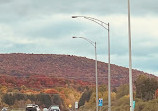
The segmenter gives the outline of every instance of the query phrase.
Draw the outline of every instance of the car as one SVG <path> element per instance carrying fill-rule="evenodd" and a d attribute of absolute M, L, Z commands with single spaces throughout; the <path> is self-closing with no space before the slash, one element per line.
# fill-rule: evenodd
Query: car
<path fill-rule="evenodd" d="M 48 111 L 48 109 L 47 108 L 43 108 L 43 111 Z"/>
<path fill-rule="evenodd" d="M 7 107 L 3 107 L 1 111 L 7 111 L 9 109 Z"/>
<path fill-rule="evenodd" d="M 40 111 L 40 109 L 38 105 L 35 105 L 35 106 L 37 110 L 38 111 Z"/>
<path fill-rule="evenodd" d="M 40 109 L 38 105 L 32 104 L 28 104 L 26 107 L 26 111 L 40 111 Z"/>
<path fill-rule="evenodd" d="M 60 111 L 60 110 L 59 106 L 55 105 L 53 105 L 49 107 L 48 111 Z"/>

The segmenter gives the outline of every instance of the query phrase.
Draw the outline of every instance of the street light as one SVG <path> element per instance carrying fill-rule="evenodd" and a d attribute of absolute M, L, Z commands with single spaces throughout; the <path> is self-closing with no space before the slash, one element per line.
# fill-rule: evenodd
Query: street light
<path fill-rule="evenodd" d="M 96 23 L 101 26 L 108 31 L 108 111 L 111 111 L 111 77 L 110 62 L 110 32 L 109 23 L 106 23 L 102 21 L 95 18 L 83 16 L 72 16 L 72 18 L 78 18 L 79 17 L 84 18 Z M 107 25 L 108 27 L 109 28 L 106 27 Z"/>
<path fill-rule="evenodd" d="M 97 59 L 96 46 L 96 42 L 94 42 L 84 37 L 71 37 L 74 38 L 80 38 L 85 40 L 91 44 L 93 47 L 94 45 L 95 51 L 95 67 L 96 81 L 96 111 L 98 111 L 98 79 L 97 66 Z"/>
<path fill-rule="evenodd" d="M 132 85 L 133 87 L 132 82 L 132 63 L 131 50 L 131 33 L 130 20 L 130 0 L 128 0 L 128 26 L 129 40 L 129 86 L 130 100 L 130 111 L 134 111 L 133 104 L 133 88 Z"/>

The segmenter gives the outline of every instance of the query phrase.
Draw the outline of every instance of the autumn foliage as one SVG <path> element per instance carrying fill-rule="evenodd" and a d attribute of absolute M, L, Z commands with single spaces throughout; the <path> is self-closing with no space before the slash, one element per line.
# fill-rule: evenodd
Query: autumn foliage
<path fill-rule="evenodd" d="M 67 55 L 45 54 L 32 54 L 14 53 L 12 54 L 0 54 L 0 84 L 8 86 L 12 86 L 17 87 L 24 85 L 28 87 L 37 88 L 46 88 L 44 87 L 50 88 L 54 86 L 63 86 L 67 87 L 71 84 L 78 84 L 86 86 L 87 85 L 91 85 L 95 84 L 95 61 L 91 59 L 89 59 L 85 57 L 80 57 Z M 112 86 L 116 87 L 122 85 L 120 84 L 124 84 L 128 83 L 128 72 L 129 74 L 128 68 L 121 67 L 113 64 L 111 64 L 111 80 Z M 98 80 L 99 84 L 107 84 L 108 66 L 107 64 L 102 62 L 98 62 Z M 133 77 L 134 81 L 139 75 L 146 75 L 154 77 L 156 77 L 152 75 L 148 75 L 148 74 L 141 71 L 135 70 L 133 70 Z"/>
<path fill-rule="evenodd" d="M 47 89 L 43 91 L 44 93 L 51 94 L 58 94 L 59 92 L 57 90 L 53 89 Z"/>

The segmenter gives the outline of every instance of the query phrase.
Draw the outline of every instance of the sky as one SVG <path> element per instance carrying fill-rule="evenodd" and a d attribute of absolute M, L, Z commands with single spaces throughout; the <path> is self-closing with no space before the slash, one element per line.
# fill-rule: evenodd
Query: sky
<path fill-rule="evenodd" d="M 114 64 L 125 67 L 128 67 L 129 62 L 128 39 L 128 11 L 127 0 L 0 0 L 0 53 L 24 53 L 47 54 L 60 54 L 73 55 L 85 57 L 89 58 L 94 59 L 94 47 L 85 40 L 77 39 L 72 39 L 72 36 L 83 37 L 97 43 L 97 56 L 98 60 L 104 62 L 108 63 L 108 31 L 99 25 L 89 20 L 82 18 L 71 19 L 71 16 L 81 16 L 92 17 L 100 20 L 106 23 L 110 23 L 110 29 L 111 63 Z M 158 76 L 158 33 L 158 10 L 157 3 L 158 5 L 158 0 L 131 0 L 131 28 L 132 50 L 132 65 L 133 69 L 141 70 L 142 71 L 153 74 Z"/>

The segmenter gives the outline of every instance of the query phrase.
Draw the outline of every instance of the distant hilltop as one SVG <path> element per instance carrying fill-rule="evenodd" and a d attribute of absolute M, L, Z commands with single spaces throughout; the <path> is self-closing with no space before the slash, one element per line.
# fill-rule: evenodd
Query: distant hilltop
<path fill-rule="evenodd" d="M 66 55 L 46 54 L 31 54 L 17 53 L 14 53 L 10 54 L 0 54 L 0 75 L 2 76 L 6 75 L 10 77 L 25 77 L 38 76 L 45 77 L 62 79 L 75 80 L 83 81 L 91 83 L 95 83 L 95 61 L 91 59 L 85 58 L 87 57 L 79 57 L 71 55 Z M 122 84 L 128 84 L 128 80 L 129 72 L 128 68 L 123 67 L 112 64 L 111 65 L 111 76 L 112 86 L 118 86 Z M 99 62 L 98 60 L 98 78 L 99 84 L 107 84 L 108 78 L 107 80 L 108 69 L 108 65 L 107 63 Z M 132 70 L 133 74 L 133 81 L 140 75 L 144 74 L 150 77 L 156 77 L 156 76 L 136 70 Z"/>

